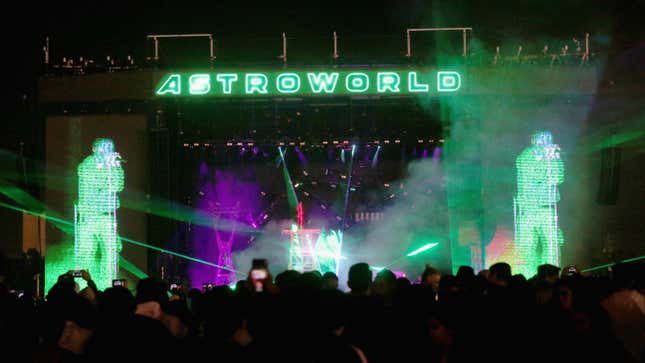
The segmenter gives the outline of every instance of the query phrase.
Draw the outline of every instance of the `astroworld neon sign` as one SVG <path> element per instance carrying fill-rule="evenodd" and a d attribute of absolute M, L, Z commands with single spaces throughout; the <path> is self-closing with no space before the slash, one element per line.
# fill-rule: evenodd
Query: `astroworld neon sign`
<path fill-rule="evenodd" d="M 351 71 L 295 71 L 273 72 L 170 73 L 162 77 L 155 90 L 155 95 L 164 97 L 181 96 L 224 97 L 237 96 L 280 96 L 335 95 L 381 95 L 396 94 L 419 95 L 436 93 L 455 92 L 460 89 L 462 82 L 460 73 L 453 71 L 391 70 L 353 70 Z"/>

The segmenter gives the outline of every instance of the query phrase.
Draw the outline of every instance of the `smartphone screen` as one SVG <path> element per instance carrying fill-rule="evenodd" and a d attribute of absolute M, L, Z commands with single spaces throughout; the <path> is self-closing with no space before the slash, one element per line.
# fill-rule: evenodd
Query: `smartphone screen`
<path fill-rule="evenodd" d="M 251 272 L 251 278 L 254 280 L 262 280 L 266 278 L 267 276 L 267 270 L 265 269 L 253 269 Z"/>

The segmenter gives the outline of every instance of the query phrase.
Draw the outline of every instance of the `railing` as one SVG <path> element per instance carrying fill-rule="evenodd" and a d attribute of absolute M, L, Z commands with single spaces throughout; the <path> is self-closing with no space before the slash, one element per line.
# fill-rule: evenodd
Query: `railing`
<path fill-rule="evenodd" d="M 406 30 L 404 39 L 393 37 L 388 38 L 389 42 L 395 44 L 401 39 L 405 41 L 404 52 L 397 52 L 390 49 L 382 51 L 390 61 L 391 65 L 405 65 L 415 62 L 433 62 L 424 60 L 423 55 L 413 53 L 413 34 L 423 32 L 433 33 L 444 32 L 461 32 L 461 56 L 449 57 L 450 61 L 459 62 L 466 65 L 488 65 L 493 66 L 527 64 L 557 65 L 570 64 L 586 65 L 592 64 L 597 55 L 591 49 L 589 33 L 581 37 L 574 37 L 565 42 L 559 40 L 536 44 L 517 44 L 510 46 L 506 44 L 498 44 L 488 49 L 473 47 L 468 43 L 474 29 L 467 27 L 456 27 L 454 28 L 410 28 Z M 153 43 L 152 56 L 127 54 L 119 57 L 109 55 L 96 59 L 88 57 L 58 57 L 52 57 L 48 37 L 45 44 L 43 58 L 48 73 L 79 74 L 102 72 L 129 71 L 139 69 L 175 67 L 182 67 L 182 64 L 173 64 L 172 59 L 160 52 L 160 40 L 165 39 L 208 38 L 208 57 L 204 57 L 201 67 L 251 65 L 244 61 L 217 59 L 215 55 L 215 39 L 212 34 L 203 34 L 156 34 L 147 36 Z M 360 51 L 356 45 L 367 42 L 356 42 L 360 35 L 351 35 L 343 39 L 335 30 L 328 39 L 329 52 L 319 58 L 306 54 L 314 63 L 302 61 L 303 52 L 309 53 L 309 38 L 289 38 L 285 32 L 278 37 L 264 39 L 265 44 L 270 41 L 276 47 L 273 59 L 267 59 L 266 54 L 255 61 L 253 65 L 288 66 L 287 61 L 301 56 L 301 63 L 291 63 L 290 66 L 308 64 L 325 64 L 338 66 L 342 63 L 347 65 L 358 64 L 365 66 L 378 66 L 381 62 L 370 55 L 355 55 Z M 308 48 L 300 49 L 300 53 L 288 49 L 296 45 L 305 43 Z M 351 52 L 342 50 L 343 40 L 350 45 Z M 426 45 L 416 39 L 419 46 Z M 315 39 L 319 42 L 325 38 Z M 164 62 L 166 58 L 172 60 Z M 230 40 L 229 44 L 236 43 Z M 226 53 L 220 52 L 225 57 Z"/>

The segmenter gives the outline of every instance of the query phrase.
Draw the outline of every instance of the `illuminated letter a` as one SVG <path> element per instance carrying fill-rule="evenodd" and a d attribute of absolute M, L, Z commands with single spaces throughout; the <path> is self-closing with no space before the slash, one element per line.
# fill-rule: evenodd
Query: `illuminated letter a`
<path fill-rule="evenodd" d="M 158 95 L 163 95 L 167 94 L 180 95 L 181 91 L 181 78 L 179 74 L 172 74 L 168 76 L 168 77 L 157 90 L 156 93 Z"/>

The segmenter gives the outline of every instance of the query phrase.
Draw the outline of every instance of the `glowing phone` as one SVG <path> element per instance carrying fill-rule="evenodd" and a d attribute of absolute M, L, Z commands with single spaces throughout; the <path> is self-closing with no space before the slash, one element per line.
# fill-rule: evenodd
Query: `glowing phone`
<path fill-rule="evenodd" d="M 253 269 L 251 272 L 251 278 L 254 280 L 262 280 L 267 278 L 267 270 L 265 269 Z"/>

